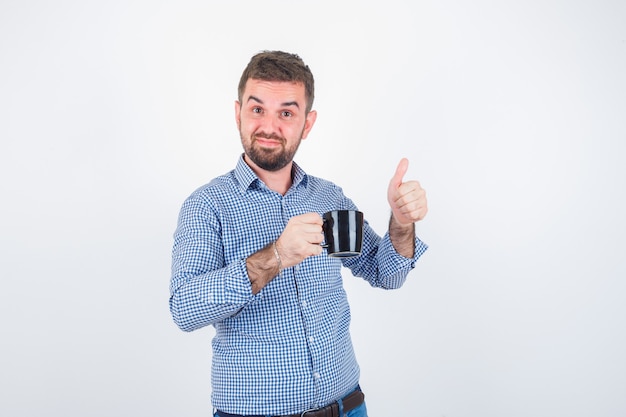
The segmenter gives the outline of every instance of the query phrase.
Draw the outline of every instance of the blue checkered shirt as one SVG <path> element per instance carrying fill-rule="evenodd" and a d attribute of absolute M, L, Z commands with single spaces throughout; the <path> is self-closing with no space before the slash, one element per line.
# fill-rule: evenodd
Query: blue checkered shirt
<path fill-rule="evenodd" d="M 362 254 L 358 257 L 338 259 L 322 255 L 307 258 L 298 265 L 284 270 L 257 294 L 253 295 L 246 267 L 246 258 L 278 238 L 291 217 L 309 212 L 320 213 L 340 209 L 356 209 L 355 204 L 333 183 L 307 174 L 294 163 L 293 185 L 284 196 L 269 189 L 240 157 L 235 169 L 193 192 L 183 204 L 174 236 L 170 308 L 175 323 L 183 330 L 190 331 L 209 325 L 214 325 L 212 376 L 212 401 L 214 407 L 228 413 L 247 415 L 285 415 L 323 406 L 345 395 L 359 383 L 359 370 L 349 333 L 350 311 L 341 276 L 342 264 L 374 287 L 391 289 L 400 287 L 427 246 L 416 238 L 414 258 L 406 258 L 395 252 L 387 234 L 381 239 L 365 221 Z"/>

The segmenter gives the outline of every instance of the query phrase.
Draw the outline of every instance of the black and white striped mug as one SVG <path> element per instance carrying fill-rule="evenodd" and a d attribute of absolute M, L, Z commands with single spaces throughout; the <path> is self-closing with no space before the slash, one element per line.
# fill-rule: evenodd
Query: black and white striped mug
<path fill-rule="evenodd" d="M 323 229 L 325 240 L 322 246 L 327 249 L 328 256 L 337 257 L 351 257 L 360 255 L 362 247 L 363 231 L 363 213 L 356 210 L 336 210 L 327 212 L 323 216 Z"/>

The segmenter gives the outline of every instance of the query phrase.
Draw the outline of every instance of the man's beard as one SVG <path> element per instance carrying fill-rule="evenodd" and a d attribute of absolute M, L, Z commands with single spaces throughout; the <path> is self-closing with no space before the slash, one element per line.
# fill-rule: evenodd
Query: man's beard
<path fill-rule="evenodd" d="M 252 134 L 249 141 L 245 141 L 240 131 L 241 138 L 245 153 L 259 168 L 271 172 L 280 170 L 290 163 L 293 159 L 301 143 L 301 139 L 290 148 L 285 147 L 286 140 L 282 137 L 275 134 L 268 134 L 262 133 Z M 258 137 L 280 141 L 281 147 L 279 148 L 268 149 L 255 146 L 257 136 Z"/>

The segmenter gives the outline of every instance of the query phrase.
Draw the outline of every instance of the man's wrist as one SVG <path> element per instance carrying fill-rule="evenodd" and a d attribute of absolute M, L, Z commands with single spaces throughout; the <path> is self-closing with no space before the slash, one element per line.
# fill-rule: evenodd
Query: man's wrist
<path fill-rule="evenodd" d="M 274 250 L 274 242 L 250 256 L 246 260 L 246 266 L 248 274 L 252 287 L 252 291 L 255 295 L 275 277 L 280 273 L 281 267 L 281 263 L 277 262 L 276 256 Z"/>
<path fill-rule="evenodd" d="M 279 276 L 283 268 L 282 267 L 282 263 L 280 255 L 278 249 L 277 245 L 277 241 L 273 241 L 272 244 L 273 251 L 277 262 L 278 272 L 278 274 Z"/>
<path fill-rule="evenodd" d="M 394 249 L 401 255 L 408 258 L 413 257 L 415 252 L 415 223 L 405 224 L 399 223 L 392 214 L 389 223 L 389 236 Z"/>

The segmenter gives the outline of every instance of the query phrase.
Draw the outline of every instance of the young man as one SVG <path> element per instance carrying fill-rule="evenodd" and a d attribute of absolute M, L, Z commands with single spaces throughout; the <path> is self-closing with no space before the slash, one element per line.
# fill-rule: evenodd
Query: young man
<path fill-rule="evenodd" d="M 233 170 L 195 191 L 183 204 L 174 238 L 170 307 L 175 322 L 182 330 L 190 331 L 209 325 L 214 325 L 212 377 L 212 399 L 216 417 L 243 416 L 331 416 L 367 417 L 366 406 L 359 385 L 359 371 L 349 333 L 350 310 L 342 283 L 341 268 L 346 267 L 376 288 L 399 288 L 427 246 L 415 236 L 414 224 L 427 214 L 427 203 L 424 191 L 417 181 L 402 181 L 409 162 L 403 158 L 390 182 L 387 197 L 392 212 L 388 231 L 381 239 L 365 221 L 361 256 L 340 259 L 324 255 L 321 214 L 333 210 L 357 208 L 337 185 L 305 173 L 293 160 L 300 142 L 306 138 L 315 123 L 317 113 L 313 111 L 314 81 L 310 70 L 297 55 L 276 51 L 265 51 L 254 56 L 242 74 L 235 114 L 244 152 Z"/>

